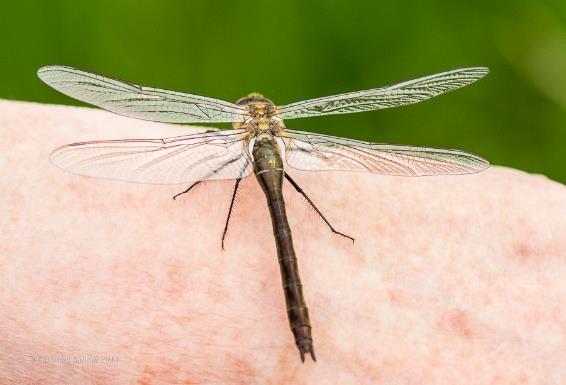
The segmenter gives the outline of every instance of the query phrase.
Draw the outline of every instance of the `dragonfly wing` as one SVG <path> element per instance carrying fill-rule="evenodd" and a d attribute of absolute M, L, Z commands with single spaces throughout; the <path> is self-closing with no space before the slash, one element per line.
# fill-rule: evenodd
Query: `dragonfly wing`
<path fill-rule="evenodd" d="M 416 103 L 464 86 L 481 78 L 488 73 L 488 69 L 484 67 L 458 69 L 432 75 L 385 87 L 307 100 L 278 107 L 278 116 L 283 119 L 288 119 L 335 114 L 342 114 L 396 107 Z"/>
<path fill-rule="evenodd" d="M 84 102 L 98 106 L 112 112 L 130 117 L 153 121 L 175 123 L 187 123 L 238 122 L 243 121 L 247 110 L 243 106 L 217 99 L 154 88 L 142 86 L 110 78 L 65 66 L 47 66 L 38 70 L 38 77 L 47 84 L 62 93 Z"/>
<path fill-rule="evenodd" d="M 247 134 L 245 130 L 233 130 L 231 131 L 217 131 L 160 139 L 133 139 L 98 141 L 76 143 L 63 146 L 53 151 L 50 158 L 53 163 L 62 169 L 81 175 L 134 182 L 156 184 L 174 184 L 207 180 L 231 179 L 242 178 L 250 174 L 253 168 L 243 144 Z"/>
<path fill-rule="evenodd" d="M 451 174 L 465 174 L 479 172 L 489 167 L 489 162 L 478 156 L 458 150 L 387 144 L 374 143 L 286 129 L 283 138 L 285 145 L 285 158 L 290 167 L 302 170 L 335 171 L 364 171 L 379 174 L 406 176 L 446 175 Z"/>

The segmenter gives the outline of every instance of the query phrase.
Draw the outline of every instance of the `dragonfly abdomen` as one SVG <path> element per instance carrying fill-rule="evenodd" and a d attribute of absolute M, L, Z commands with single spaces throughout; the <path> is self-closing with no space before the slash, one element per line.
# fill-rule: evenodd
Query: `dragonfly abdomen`
<path fill-rule="evenodd" d="M 309 315 L 302 290 L 302 286 L 299 275 L 296 255 L 294 250 L 291 231 L 288 223 L 282 189 L 282 184 L 284 173 L 282 160 L 278 150 L 278 145 L 272 137 L 257 138 L 253 148 L 254 170 L 257 179 L 265 194 L 270 212 L 276 244 L 285 297 L 288 318 L 302 361 L 304 361 L 304 355 L 310 353 L 311 357 L 315 360 Z"/>

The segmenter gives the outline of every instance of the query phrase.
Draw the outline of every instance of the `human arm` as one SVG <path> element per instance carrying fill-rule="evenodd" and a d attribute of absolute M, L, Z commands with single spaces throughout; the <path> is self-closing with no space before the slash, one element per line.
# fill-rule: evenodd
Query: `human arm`
<path fill-rule="evenodd" d="M 90 109 L 1 101 L 0 126 L 4 138 L 0 160 L 2 177 L 0 281 L 4 283 L 0 304 L 0 373 L 11 383 L 232 383 L 404 383 L 556 383 L 565 376 L 566 290 L 563 278 L 566 268 L 566 189 L 542 177 L 495 167 L 477 175 L 442 177 L 404 178 L 357 173 L 309 173 L 287 169 L 336 228 L 356 238 L 355 244 L 331 233 L 287 183 L 284 192 L 307 303 L 310 313 L 318 362 L 301 364 L 288 326 L 269 215 L 262 193 L 252 176 L 243 181 L 223 253 L 219 245 L 233 186 L 232 181 L 210 182 L 175 201 L 170 198 L 188 186 L 151 186 L 85 178 L 63 172 L 49 164 L 48 153 L 59 145 L 81 140 L 178 135 L 191 129 L 134 120 Z M 73 362 L 74 357 L 99 358 L 100 362 Z"/>

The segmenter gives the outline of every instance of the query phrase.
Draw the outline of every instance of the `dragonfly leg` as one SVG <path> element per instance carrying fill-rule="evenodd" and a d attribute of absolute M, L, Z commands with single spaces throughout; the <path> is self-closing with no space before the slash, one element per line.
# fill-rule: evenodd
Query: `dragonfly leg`
<path fill-rule="evenodd" d="M 177 197 L 186 193 L 187 193 L 193 188 L 202 182 L 203 181 L 197 181 L 185 190 L 184 191 L 173 196 L 173 198 L 175 201 Z"/>
<path fill-rule="evenodd" d="M 307 201 L 320 217 L 326 223 L 333 233 L 340 235 L 353 241 L 354 243 L 355 239 L 354 238 L 338 231 L 334 229 L 334 228 L 312 201 L 304 191 L 290 176 L 286 171 L 285 173 L 285 177 L 291 184 Z"/>
<path fill-rule="evenodd" d="M 201 183 L 207 180 L 212 176 L 220 171 L 227 165 L 238 159 L 234 158 L 230 160 L 223 163 L 218 167 L 214 169 L 210 170 L 210 172 L 203 177 L 202 180 L 198 181 L 193 184 L 188 188 L 182 192 L 177 194 L 173 197 L 174 200 L 179 196 L 183 194 L 188 193 L 191 189 L 195 187 Z M 244 174 L 244 172 L 248 165 L 248 162 L 246 162 L 243 167 L 240 175 Z M 212 129 L 206 131 L 206 133 L 210 132 L 214 132 L 218 130 Z M 237 186 L 239 182 L 237 182 L 236 187 L 237 189 Z"/>
<path fill-rule="evenodd" d="M 229 210 L 226 220 L 225 226 L 222 237 L 221 244 L 222 250 L 224 250 L 224 242 L 227 232 L 229 224 L 230 219 L 232 214 L 235 203 L 238 188 L 241 181 L 241 178 L 237 178 L 236 181 L 233 193 Z"/>

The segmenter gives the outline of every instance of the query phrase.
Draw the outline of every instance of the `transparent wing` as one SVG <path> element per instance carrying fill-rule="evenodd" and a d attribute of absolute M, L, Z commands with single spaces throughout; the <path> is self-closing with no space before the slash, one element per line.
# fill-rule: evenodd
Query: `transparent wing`
<path fill-rule="evenodd" d="M 133 139 L 98 141 L 75 143 L 60 147 L 52 152 L 50 158 L 53 163 L 62 169 L 81 175 L 143 183 L 158 184 L 173 184 L 209 180 L 244 178 L 252 172 L 252 165 L 246 152 L 243 147 L 243 141 L 247 135 L 245 129 L 228 131 L 210 132 L 160 139 Z"/>
<path fill-rule="evenodd" d="M 416 103 L 464 86 L 481 78 L 488 73 L 488 69 L 483 67 L 476 67 L 453 70 L 381 88 L 353 92 L 303 101 L 279 107 L 277 115 L 283 119 L 288 119 L 335 114 L 341 114 L 396 107 Z"/>
<path fill-rule="evenodd" d="M 364 171 L 379 174 L 406 176 L 415 176 L 476 173 L 489 167 L 489 162 L 478 156 L 458 150 L 374 143 L 291 130 L 285 130 L 284 136 L 286 161 L 291 167 L 302 170 Z"/>
<path fill-rule="evenodd" d="M 47 84 L 62 93 L 84 102 L 98 106 L 112 112 L 130 117 L 153 121 L 174 123 L 215 122 L 238 122 L 243 121 L 247 110 L 243 107 L 232 103 L 217 99 L 148 87 L 141 86 L 64 66 L 47 66 L 38 70 L 38 77 Z"/>

